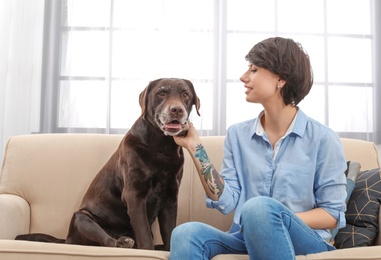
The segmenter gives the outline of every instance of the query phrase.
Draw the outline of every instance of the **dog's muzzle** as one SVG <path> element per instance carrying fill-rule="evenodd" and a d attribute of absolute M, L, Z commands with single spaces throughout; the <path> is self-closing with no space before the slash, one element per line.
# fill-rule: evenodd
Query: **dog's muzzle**
<path fill-rule="evenodd" d="M 156 122 L 159 127 L 163 132 L 166 135 L 171 136 L 175 136 L 189 129 L 188 119 L 188 115 L 187 111 L 183 108 L 176 107 L 176 111 L 174 108 L 168 108 L 163 111 L 157 113 L 157 117 L 155 119 Z"/>

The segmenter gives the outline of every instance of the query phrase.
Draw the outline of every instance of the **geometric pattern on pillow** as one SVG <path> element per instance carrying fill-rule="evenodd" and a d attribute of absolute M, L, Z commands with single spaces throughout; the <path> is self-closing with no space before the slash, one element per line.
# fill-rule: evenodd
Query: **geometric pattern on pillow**
<path fill-rule="evenodd" d="M 347 210 L 345 215 L 346 215 L 347 226 L 339 230 L 339 231 L 335 239 L 335 247 L 340 248 L 345 248 L 361 246 L 368 246 L 373 245 L 374 239 L 376 238 L 378 230 L 378 222 L 379 210 L 381 202 L 381 172 L 380 168 L 360 172 L 353 191 L 349 200 Z"/>
<path fill-rule="evenodd" d="M 369 246 L 373 244 L 374 238 L 374 234 L 375 230 L 374 226 L 364 227 L 360 227 L 349 224 L 347 224 L 344 228 L 340 229 L 339 232 L 336 237 L 334 246 L 339 249 L 355 247 L 360 247 Z"/>

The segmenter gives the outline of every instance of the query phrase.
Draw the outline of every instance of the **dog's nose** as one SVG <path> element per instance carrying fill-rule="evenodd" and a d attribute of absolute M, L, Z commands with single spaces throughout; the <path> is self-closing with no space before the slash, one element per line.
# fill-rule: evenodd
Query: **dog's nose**
<path fill-rule="evenodd" d="M 172 114 L 177 115 L 182 115 L 184 111 L 183 110 L 181 107 L 175 106 L 177 107 L 172 107 L 170 110 Z"/>

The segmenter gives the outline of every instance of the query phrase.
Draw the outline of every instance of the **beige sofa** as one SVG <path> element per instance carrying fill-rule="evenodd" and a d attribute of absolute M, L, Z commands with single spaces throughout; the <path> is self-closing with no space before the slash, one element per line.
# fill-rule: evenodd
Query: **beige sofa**
<path fill-rule="evenodd" d="M 85 246 L 19 241 L 13 240 L 17 234 L 32 232 L 40 232 L 50 234 L 60 238 L 65 238 L 69 222 L 73 212 L 77 209 L 83 195 L 94 176 L 115 150 L 121 139 L 122 135 L 74 134 L 48 134 L 44 135 L 29 135 L 13 137 L 9 141 L 6 149 L 0 177 L 0 259 L 36 259 L 40 260 L 49 259 L 168 259 L 170 252 Z M 179 198 L 178 224 L 190 221 L 201 221 L 215 226 L 223 230 L 228 230 L 232 218 L 232 214 L 225 216 L 217 211 L 206 208 L 204 194 L 194 167 L 187 153 Z M 359 161 L 362 166 L 362 170 L 380 167 L 377 151 L 373 143 L 350 139 L 342 139 L 347 159 Z M 297 259 L 381 259 L 381 236 L 379 236 L 373 247 L 346 249 L 306 256 L 298 256 Z M 211 160 L 217 168 L 221 165 L 224 137 L 215 136 L 202 138 Z M 218 255 L 212 260 L 235 259 L 250 259 L 244 255 Z M 161 243 L 157 223 L 153 227 L 155 242 Z"/>

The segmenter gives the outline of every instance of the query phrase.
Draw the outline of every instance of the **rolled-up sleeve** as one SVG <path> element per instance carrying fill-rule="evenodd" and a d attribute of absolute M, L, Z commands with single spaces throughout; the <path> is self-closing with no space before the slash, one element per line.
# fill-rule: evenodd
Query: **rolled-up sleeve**
<path fill-rule="evenodd" d="M 231 206 L 234 204 L 233 196 L 231 195 L 233 194 L 230 188 L 230 187 L 225 185 L 225 187 L 223 192 L 221 195 L 220 199 L 217 201 L 211 200 L 211 199 L 207 197 L 206 202 L 207 207 L 212 208 L 214 208 L 218 210 L 222 213 L 224 214 L 228 214 L 234 210 L 234 207 Z"/>
<path fill-rule="evenodd" d="M 326 136 L 322 140 L 320 144 L 321 146 L 320 152 L 318 156 L 317 174 L 315 176 L 315 198 L 317 207 L 323 208 L 338 221 L 338 228 L 345 227 L 346 223 L 345 216 L 346 207 L 345 200 L 347 195 L 346 190 L 346 185 L 347 183 L 345 173 L 347 166 L 341 142 L 337 135 L 334 133 L 329 131 Z"/>

